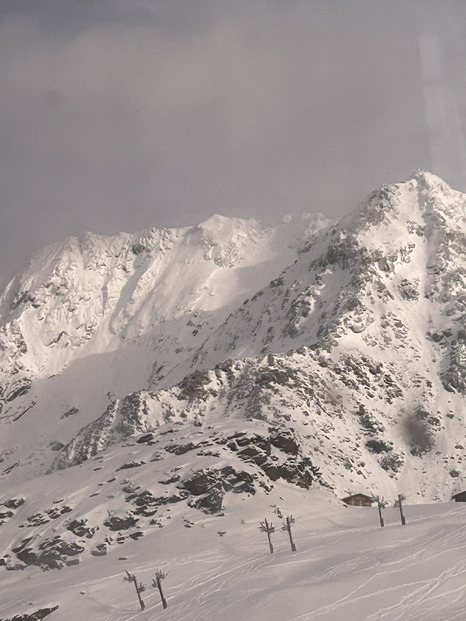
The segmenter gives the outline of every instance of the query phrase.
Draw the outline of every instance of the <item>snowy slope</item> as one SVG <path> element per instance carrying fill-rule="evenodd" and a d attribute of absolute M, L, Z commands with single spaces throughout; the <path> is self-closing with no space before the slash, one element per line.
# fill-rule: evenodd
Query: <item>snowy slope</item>
<path fill-rule="evenodd" d="M 124 447 L 106 452 L 104 459 L 49 475 L 50 485 L 42 490 L 42 499 L 32 481 L 16 490 L 16 496 L 26 500 L 5 528 L 16 532 L 16 547 L 26 537 L 32 537 L 32 545 L 61 536 L 69 545 L 69 565 L 58 571 L 54 568 L 44 571 L 35 566 L 1 572 L 2 590 L 0 618 L 11 619 L 16 615 L 59 607 L 50 614 L 50 620 L 140 621 L 163 617 L 170 620 L 213 621 L 220 618 L 231 621 L 246 617 L 255 621 L 339 620 L 356 618 L 367 621 L 400 619 L 407 620 L 464 620 L 465 600 L 466 511 L 462 504 L 411 505 L 408 498 L 403 509 L 408 523 L 401 527 L 398 508 L 384 509 L 385 528 L 380 528 L 376 508 L 344 508 L 329 491 L 318 488 L 306 491 L 278 482 L 272 492 L 259 491 L 254 495 L 227 493 L 222 514 L 211 516 L 178 502 L 162 506 L 163 514 L 145 520 L 146 525 L 111 531 L 103 525 L 112 517 L 118 517 L 126 498 L 131 498 L 131 490 L 156 489 L 163 467 L 160 461 L 138 468 L 114 471 L 129 453 Z M 43 525 L 28 527 L 26 517 L 43 507 L 69 507 L 69 511 Z M 122 580 L 128 570 L 148 587 L 142 594 L 147 609 L 141 613 L 133 586 Z M 163 612 L 158 594 L 151 586 L 157 569 L 167 572 L 163 585 L 169 608 Z M 265 517 L 277 528 L 272 535 L 274 554 L 269 553 L 266 535 L 258 530 Z M 280 530 L 285 517 L 291 515 L 296 519 L 291 529 L 297 550 L 292 553 L 287 533 Z M 90 538 L 77 529 L 76 520 L 88 519 L 84 526 L 96 529 Z M 85 550 L 72 555 L 71 543 Z M 126 490 L 125 494 L 114 494 L 118 488 Z"/>

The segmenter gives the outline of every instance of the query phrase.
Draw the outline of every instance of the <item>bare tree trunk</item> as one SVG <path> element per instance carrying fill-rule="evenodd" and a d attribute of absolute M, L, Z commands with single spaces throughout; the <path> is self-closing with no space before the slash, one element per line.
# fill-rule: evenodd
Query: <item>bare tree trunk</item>
<path fill-rule="evenodd" d="M 275 530 L 271 522 L 269 525 L 266 518 L 260 525 L 259 530 L 266 533 L 268 538 L 270 553 L 274 552 L 273 546 L 271 540 L 271 534 L 276 531 Z"/>
<path fill-rule="evenodd" d="M 406 520 L 403 513 L 402 502 L 402 496 L 400 493 L 398 496 L 400 513 L 401 519 L 401 523 L 402 525 L 406 525 Z"/>
<path fill-rule="evenodd" d="M 384 527 L 384 521 L 382 515 L 382 511 L 381 513 L 382 506 L 379 500 L 378 503 L 378 509 L 380 522 L 380 526 L 383 527 Z"/>
<path fill-rule="evenodd" d="M 270 533 L 267 533 L 269 545 L 270 551 L 272 554 L 274 551 L 273 545 L 272 545 Z"/>
<path fill-rule="evenodd" d="M 140 593 L 135 581 L 136 590 L 138 595 L 139 602 L 141 607 L 141 610 L 143 611 L 145 610 L 145 606 L 144 602 L 141 597 Z"/>
<path fill-rule="evenodd" d="M 163 594 L 160 577 L 159 579 L 158 575 L 156 581 L 157 581 L 157 585 L 160 595 L 163 607 L 165 610 L 167 607 L 167 603 Z"/>
<path fill-rule="evenodd" d="M 128 576 L 130 579 L 134 584 L 138 598 L 142 612 L 143 611 L 145 610 L 145 606 L 144 602 L 141 597 L 139 588 L 138 587 L 136 576 L 127 572 Z"/>
<path fill-rule="evenodd" d="M 289 536 L 291 547 L 292 551 L 294 552 L 296 551 L 296 547 L 293 541 L 291 530 L 291 524 L 290 519 L 288 516 L 286 519 L 286 524 Z"/>
<path fill-rule="evenodd" d="M 268 540 L 269 543 L 270 553 L 274 553 L 274 549 L 271 540 L 271 529 L 268 524 L 267 519 L 265 519 L 265 523 Z"/>

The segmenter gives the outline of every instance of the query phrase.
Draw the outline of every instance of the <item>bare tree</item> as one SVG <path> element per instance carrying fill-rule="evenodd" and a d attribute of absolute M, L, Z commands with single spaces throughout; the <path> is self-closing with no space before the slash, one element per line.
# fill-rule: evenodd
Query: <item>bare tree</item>
<path fill-rule="evenodd" d="M 153 580 L 152 587 L 158 589 L 162 603 L 164 609 L 166 609 L 168 605 L 164 596 L 162 588 L 161 582 L 166 578 L 167 574 L 161 570 L 157 570 L 155 575 L 155 579 Z"/>
<path fill-rule="evenodd" d="M 288 531 L 290 542 L 292 552 L 296 551 L 296 547 L 293 541 L 291 529 L 291 524 L 295 524 L 295 519 L 291 516 L 287 517 L 286 516 L 286 521 L 283 523 L 282 530 L 287 531 Z"/>
<path fill-rule="evenodd" d="M 261 532 L 265 532 L 267 535 L 269 544 L 270 552 L 273 554 L 274 550 L 271 540 L 271 535 L 274 531 L 275 533 L 275 528 L 272 524 L 272 523 L 269 524 L 266 518 L 263 523 L 262 521 L 259 528 Z"/>
<path fill-rule="evenodd" d="M 138 583 L 135 575 L 130 573 L 126 571 L 127 576 L 123 578 L 126 581 L 131 582 L 134 584 L 137 594 L 140 606 L 142 611 L 146 610 L 145 609 L 145 605 L 143 599 L 142 601 L 141 593 L 146 589 L 145 585 L 141 582 Z"/>
<path fill-rule="evenodd" d="M 406 521 L 405 517 L 403 513 L 402 501 L 406 499 L 407 498 L 403 495 L 405 494 L 399 494 L 398 497 L 398 501 L 397 503 L 399 507 L 400 511 L 401 523 L 402 525 L 406 525 Z"/>
<path fill-rule="evenodd" d="M 388 502 L 383 499 L 385 498 L 378 496 L 373 496 L 373 499 L 372 497 L 373 502 L 377 502 L 380 524 L 381 527 L 384 527 L 384 521 L 382 515 L 382 508 L 384 508 L 387 506 Z"/>

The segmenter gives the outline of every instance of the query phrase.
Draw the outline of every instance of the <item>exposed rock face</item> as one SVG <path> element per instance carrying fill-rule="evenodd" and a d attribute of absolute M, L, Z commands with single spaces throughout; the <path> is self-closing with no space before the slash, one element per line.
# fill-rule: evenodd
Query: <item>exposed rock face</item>
<path fill-rule="evenodd" d="M 222 503 L 225 492 L 255 494 L 254 478 L 247 472 L 237 472 L 230 466 L 226 466 L 219 470 L 211 470 L 199 471 L 195 473 L 189 478 L 185 480 L 178 486 L 197 498 L 190 501 L 190 505 L 207 513 L 219 513 L 222 509 Z"/>
<path fill-rule="evenodd" d="M 75 557 L 84 551 L 84 547 L 75 542 L 63 540 L 59 534 L 52 539 L 43 539 L 36 549 L 28 546 L 30 538 L 23 539 L 17 547 L 12 549 L 18 559 L 28 565 L 33 565 L 41 567 L 43 569 L 60 569 L 66 565 L 75 562 L 69 557 Z"/>
<path fill-rule="evenodd" d="M 36 611 L 32 613 L 28 613 L 16 615 L 8 619 L 1 619 L 0 621 L 40 621 L 49 615 L 53 612 L 58 609 L 59 605 L 49 608 L 43 608 Z"/>
<path fill-rule="evenodd" d="M 13 498 L 4 502 L 3 505 L 9 509 L 16 509 L 23 505 L 25 502 L 24 498 L 19 497 L 21 498 Z"/>
<path fill-rule="evenodd" d="M 72 469 L 50 475 L 68 492 L 67 482 L 80 472 L 81 487 L 73 493 L 73 504 L 66 498 L 46 502 L 35 496 L 31 499 L 36 511 L 25 518 L 20 496 L 7 502 L 16 508 L 8 509 L 14 539 L 5 549 L 0 563 L 7 571 L 22 570 L 31 565 L 46 570 L 56 570 L 78 563 L 87 557 L 105 556 L 115 547 L 143 537 L 154 528 L 164 528 L 175 515 L 189 528 L 204 514 L 219 516 L 228 511 L 229 503 L 237 499 L 270 494 L 276 485 L 290 485 L 306 489 L 313 485 L 326 484 L 310 457 L 304 455 L 301 440 L 293 431 L 259 421 L 236 420 L 224 425 L 199 426 L 185 422 L 161 425 L 156 433 L 138 435 L 130 442 L 134 462 L 125 462 L 128 447 L 123 443 L 110 445 L 101 456 L 82 462 L 80 471 Z M 22 538 L 16 541 L 17 529 L 22 529 Z M 122 468 L 127 463 L 139 464 L 133 468 Z"/>
<path fill-rule="evenodd" d="M 70 522 L 67 526 L 67 530 L 71 531 L 75 535 L 78 537 L 83 538 L 91 539 L 94 535 L 98 527 L 88 527 L 86 518 L 81 520 L 75 519 Z"/>
<path fill-rule="evenodd" d="M 137 521 L 134 517 L 129 515 L 124 517 L 114 516 L 109 517 L 103 524 L 108 527 L 111 531 L 117 531 L 126 530 L 136 525 Z"/>
<path fill-rule="evenodd" d="M 122 400 L 118 400 L 110 404 L 105 412 L 99 418 L 82 429 L 79 435 L 66 445 L 55 460 L 54 467 L 59 469 L 72 464 L 76 465 L 93 456 L 107 446 L 137 433 L 147 431 L 149 427 L 144 420 L 146 413 L 146 405 L 139 392 L 130 394 Z"/>

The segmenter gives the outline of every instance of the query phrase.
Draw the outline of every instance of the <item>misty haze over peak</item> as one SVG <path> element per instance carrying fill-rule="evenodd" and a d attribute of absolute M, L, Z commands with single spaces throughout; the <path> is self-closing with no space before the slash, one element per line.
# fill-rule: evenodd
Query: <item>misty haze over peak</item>
<path fill-rule="evenodd" d="M 428 168 L 462 191 L 466 187 L 463 120 L 466 107 L 466 87 L 463 74 L 465 8 L 454 2 L 370 2 L 363 0 L 327 4 L 321 1 L 281 3 L 277 0 L 245 2 L 188 2 L 45 0 L 38 2 L 0 0 L 0 218 L 0 283 L 44 245 L 88 230 L 108 234 L 152 227 L 183 226 L 202 221 L 214 213 L 277 223 L 286 213 L 321 212 L 334 220 L 349 211 L 380 183 L 404 180 L 413 169 Z"/>

